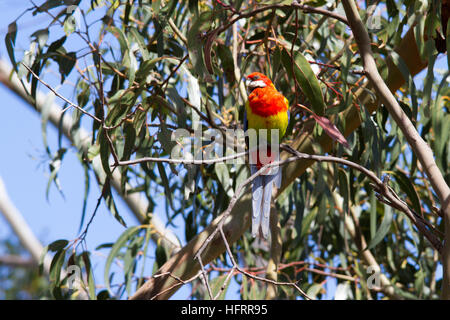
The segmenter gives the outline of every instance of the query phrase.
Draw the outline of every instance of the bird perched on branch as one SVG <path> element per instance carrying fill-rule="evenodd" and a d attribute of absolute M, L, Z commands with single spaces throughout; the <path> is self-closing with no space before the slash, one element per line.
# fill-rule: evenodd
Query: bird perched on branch
<path fill-rule="evenodd" d="M 249 95 L 246 103 L 244 117 L 244 127 L 248 138 L 250 151 L 249 155 L 251 174 L 253 175 L 264 166 L 275 161 L 279 160 L 279 144 L 286 131 L 288 123 L 288 111 L 289 105 L 288 101 L 275 87 L 271 80 L 264 75 L 258 72 L 254 72 L 247 76 Z M 258 176 L 253 180 L 252 193 L 252 233 L 253 237 L 257 236 L 260 227 L 264 238 L 268 238 L 270 223 L 270 212 L 273 184 L 280 188 L 281 180 L 281 169 L 275 166 L 271 168 L 267 168 Z"/>

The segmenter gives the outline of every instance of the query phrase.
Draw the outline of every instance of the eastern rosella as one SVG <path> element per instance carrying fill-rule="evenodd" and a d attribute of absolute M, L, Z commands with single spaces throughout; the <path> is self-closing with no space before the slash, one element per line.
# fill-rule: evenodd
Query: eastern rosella
<path fill-rule="evenodd" d="M 244 117 L 244 124 L 245 130 L 254 129 L 258 137 L 256 157 L 251 155 L 254 151 L 250 150 L 251 159 L 256 159 L 256 161 L 250 161 L 251 174 L 255 173 L 263 166 L 278 159 L 278 149 L 276 155 L 272 154 L 270 144 L 278 146 L 280 141 L 275 142 L 271 141 L 271 134 L 273 130 L 278 130 L 279 141 L 284 136 L 288 123 L 288 111 L 289 105 L 288 101 L 281 93 L 277 91 L 274 85 L 270 79 L 261 73 L 255 72 L 247 76 L 249 93 L 248 100 L 246 103 Z M 264 238 L 268 238 L 270 223 L 270 213 L 272 190 L 274 182 L 279 188 L 281 183 L 281 170 L 274 168 L 258 176 L 253 180 L 252 193 L 252 235 L 256 238 L 260 226 Z M 263 148 L 265 149 L 263 154 L 267 155 L 265 163 L 262 163 L 260 156 Z M 262 139 L 263 133 L 267 133 Z M 266 131 L 259 131 L 266 128 Z"/>

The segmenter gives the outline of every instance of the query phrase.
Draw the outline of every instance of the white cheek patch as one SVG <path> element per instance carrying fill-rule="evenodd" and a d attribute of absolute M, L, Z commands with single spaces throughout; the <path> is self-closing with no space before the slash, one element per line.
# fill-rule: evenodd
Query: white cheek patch
<path fill-rule="evenodd" d="M 259 80 L 255 81 L 251 81 L 248 85 L 248 87 L 253 88 L 262 88 L 266 87 L 266 83 L 263 82 L 265 81 Z"/>

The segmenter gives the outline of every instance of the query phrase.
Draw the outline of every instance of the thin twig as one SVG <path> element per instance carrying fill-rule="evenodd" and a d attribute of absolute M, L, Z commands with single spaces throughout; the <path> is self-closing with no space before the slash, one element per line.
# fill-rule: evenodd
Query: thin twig
<path fill-rule="evenodd" d="M 211 288 L 209 284 L 208 278 L 205 270 L 204 267 L 202 260 L 200 256 L 198 256 L 197 259 L 201 267 L 202 280 L 207 289 L 209 295 L 211 300 L 214 300 L 214 296 L 213 296 Z"/>
<path fill-rule="evenodd" d="M 169 17 L 168 22 L 169 26 L 171 27 L 174 32 L 186 46 L 187 48 L 188 44 L 187 39 L 178 28 L 175 24 L 171 17 L 170 19 Z"/>
<path fill-rule="evenodd" d="M 75 108 L 84 114 L 87 115 L 96 121 L 100 123 L 102 123 L 102 121 L 94 115 L 91 114 L 83 109 L 60 94 L 44 81 L 25 64 L 23 62 L 22 64 L 34 77 L 51 91 L 57 96 L 63 100 L 71 106 Z"/>

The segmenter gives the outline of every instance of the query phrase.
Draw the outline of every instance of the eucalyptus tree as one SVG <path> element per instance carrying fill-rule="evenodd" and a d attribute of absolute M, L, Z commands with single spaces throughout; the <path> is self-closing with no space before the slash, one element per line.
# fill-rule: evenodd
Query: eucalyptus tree
<path fill-rule="evenodd" d="M 141 212 L 126 201 L 138 219 L 115 242 L 102 247 L 108 254 L 103 272 L 106 290 L 96 290 L 89 252 L 82 244 L 96 213 L 83 211 L 79 219 L 90 218 L 75 241 L 60 239 L 48 245 L 47 250 L 54 253 L 50 274 L 54 297 L 71 297 L 64 289 L 69 278 L 60 279 L 60 270 L 75 264 L 82 269 L 89 298 L 167 299 L 182 286 L 189 286 L 195 299 L 223 298 L 227 295 L 244 299 L 271 298 L 285 299 L 334 297 L 348 299 L 421 299 L 450 298 L 450 246 L 450 240 L 449 167 L 449 140 L 450 128 L 448 70 L 448 1 L 339 1 L 164 1 L 50 0 L 30 5 L 30 9 L 10 24 L 5 40 L 13 67 L 31 103 L 36 103 L 39 91 L 52 92 L 65 118 L 71 118 L 70 130 L 61 129 L 77 150 L 57 146 L 50 162 L 51 182 L 56 182 L 65 152 L 76 152 L 85 171 L 96 173 L 98 205 L 104 201 L 119 224 L 124 224 L 112 188 L 121 196 L 138 194 L 148 201 Z M 256 70 L 268 75 L 290 102 L 290 121 L 283 143 L 280 163 L 284 179 L 275 194 L 271 215 L 271 240 L 254 239 L 248 231 L 250 222 L 252 177 L 245 161 L 245 145 L 242 138 L 244 105 L 247 97 L 244 76 Z M 33 32 L 27 50 L 21 52 L 14 46 L 21 33 L 20 20 L 46 17 L 49 26 Z M 154 224 L 156 206 L 163 207 L 170 232 Z M 111 265 L 118 260 L 122 266 L 121 277 L 112 278 Z M 59 88 L 68 86 L 69 81 L 75 84 L 72 94 L 61 94 Z M 49 69 L 59 74 L 59 82 L 47 78 Z M 157 249 L 150 251 L 149 241 L 155 241 Z M 156 257 L 149 270 L 148 256 Z M 165 201 L 154 201 L 163 192 Z"/>

